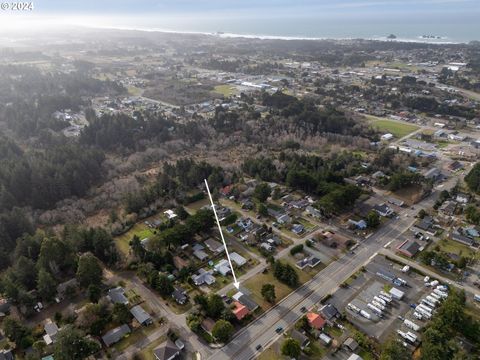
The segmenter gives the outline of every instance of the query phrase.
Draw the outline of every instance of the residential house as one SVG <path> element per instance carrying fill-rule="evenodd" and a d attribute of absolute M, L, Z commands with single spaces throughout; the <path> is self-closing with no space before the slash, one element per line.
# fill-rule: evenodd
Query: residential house
<path fill-rule="evenodd" d="M 266 241 L 268 243 L 274 246 L 278 246 L 282 244 L 282 242 L 281 238 L 276 235 L 269 235 L 269 236 Z"/>
<path fill-rule="evenodd" d="M 468 246 L 472 246 L 474 244 L 474 240 L 466 236 L 465 236 L 458 231 L 456 230 L 454 230 L 451 234 L 451 239 L 458 242 Z"/>
<path fill-rule="evenodd" d="M 295 328 L 291 333 L 291 337 L 297 341 L 300 345 L 302 350 L 310 344 L 310 341 L 308 337 L 297 330 Z"/>
<path fill-rule="evenodd" d="M 193 253 L 194 256 L 198 259 L 203 262 L 204 261 L 208 259 L 208 254 L 206 253 L 202 250 L 195 250 Z"/>
<path fill-rule="evenodd" d="M 228 185 L 219 190 L 219 193 L 225 197 L 227 197 L 231 194 L 234 187 L 232 186 L 234 185 Z"/>
<path fill-rule="evenodd" d="M 233 253 L 230 253 L 230 259 L 239 267 L 240 267 L 246 264 L 247 260 L 242 256 L 235 252 L 231 252 Z"/>
<path fill-rule="evenodd" d="M 330 304 L 325 304 L 320 310 L 320 312 L 325 320 L 331 325 L 332 325 L 334 321 L 340 314 L 334 305 Z"/>
<path fill-rule="evenodd" d="M 318 330 L 322 330 L 326 324 L 326 320 L 319 314 L 312 312 L 308 312 L 306 315 L 308 322 L 308 323 L 310 326 L 311 327 Z"/>
<path fill-rule="evenodd" d="M 117 287 L 112 289 L 108 290 L 107 297 L 112 303 L 120 303 L 126 305 L 128 305 L 129 301 L 125 295 L 125 290 L 121 287 Z"/>
<path fill-rule="evenodd" d="M 198 270 L 197 274 L 192 276 L 192 281 L 193 281 L 195 285 L 200 286 L 204 284 L 210 285 L 215 284 L 216 280 L 211 271 L 206 271 L 206 270 L 202 268 Z"/>
<path fill-rule="evenodd" d="M 237 320 L 241 320 L 250 313 L 249 309 L 244 305 L 237 301 L 235 301 L 234 304 L 235 308 L 233 309 L 233 313 L 237 319 Z"/>
<path fill-rule="evenodd" d="M 214 270 L 218 273 L 219 273 L 223 276 L 227 276 L 230 272 L 231 274 L 231 269 L 229 263 L 226 259 L 222 259 L 221 261 L 214 266 Z"/>
<path fill-rule="evenodd" d="M 348 223 L 348 227 L 351 229 L 356 229 L 363 230 L 367 228 L 367 224 L 365 220 L 361 219 L 363 220 L 356 221 L 351 219 L 349 219 L 347 223 Z"/>
<path fill-rule="evenodd" d="M 297 235 L 298 235 L 302 234 L 305 230 L 305 227 L 301 224 L 294 224 L 292 227 L 291 231 Z"/>
<path fill-rule="evenodd" d="M 474 227 L 467 227 L 462 229 L 463 233 L 468 237 L 472 239 L 480 236 L 479 231 Z"/>
<path fill-rule="evenodd" d="M 301 200 L 295 200 L 290 202 L 289 205 L 289 206 L 294 208 L 297 209 L 301 209 L 306 208 L 309 204 L 308 200 L 304 199 L 299 199 Z"/>
<path fill-rule="evenodd" d="M 463 164 L 456 160 L 454 161 L 448 165 L 448 169 L 453 172 L 457 171 L 461 169 L 463 169 Z"/>
<path fill-rule="evenodd" d="M 252 210 L 254 208 L 254 204 L 251 199 L 247 199 L 242 202 L 242 209 L 248 210 Z M 241 196 L 245 196 L 245 192 L 241 194 L 243 195 Z M 253 194 L 253 188 L 250 192 Z M 251 196 L 250 194 L 249 196 Z"/>
<path fill-rule="evenodd" d="M 183 288 L 179 287 L 176 287 L 171 296 L 178 304 L 183 305 L 187 302 L 188 298 L 186 292 Z"/>
<path fill-rule="evenodd" d="M 215 326 L 215 322 L 213 319 L 209 318 L 205 318 L 202 322 L 201 324 L 201 328 L 209 334 L 211 335 L 212 333 L 213 327 Z"/>
<path fill-rule="evenodd" d="M 397 248 L 397 251 L 404 255 L 408 257 L 412 257 L 416 255 L 419 251 L 421 247 L 416 241 L 408 240 L 406 240 L 400 244 Z"/>
<path fill-rule="evenodd" d="M 275 249 L 272 245 L 266 242 L 264 242 L 260 244 L 260 248 L 261 248 L 269 252 L 273 252 Z"/>
<path fill-rule="evenodd" d="M 433 181 L 436 182 L 445 180 L 445 177 L 438 168 L 434 167 L 434 168 L 429 169 L 424 175 L 425 178 Z"/>
<path fill-rule="evenodd" d="M 180 350 L 175 343 L 171 342 L 173 341 L 169 339 L 159 347 L 155 349 L 154 348 L 153 354 L 156 360 L 172 360 L 179 356 L 180 354 Z"/>
<path fill-rule="evenodd" d="M 136 305 L 130 309 L 130 312 L 133 316 L 138 322 L 140 324 L 144 326 L 152 325 L 153 321 L 153 320 L 151 316 L 140 306 L 142 305 Z"/>
<path fill-rule="evenodd" d="M 380 204 L 376 204 L 373 208 L 373 210 L 377 212 L 380 216 L 387 217 L 389 217 L 393 215 L 393 211 L 389 206 L 384 203 Z"/>
<path fill-rule="evenodd" d="M 102 339 L 106 346 L 109 347 L 114 344 L 121 340 L 122 338 L 131 332 L 131 330 L 129 326 L 125 324 L 124 324 L 107 332 L 103 337 L 102 335 Z"/>
<path fill-rule="evenodd" d="M 44 330 L 46 334 L 46 335 L 43 336 L 44 342 L 48 345 L 55 343 L 57 339 L 57 335 L 59 331 L 59 329 L 56 323 L 49 320 L 44 326 Z"/>
<path fill-rule="evenodd" d="M 352 353 L 348 358 L 347 360 L 362 360 L 364 359 L 360 356 L 354 353 Z"/>
<path fill-rule="evenodd" d="M 306 209 L 307 214 L 315 218 L 320 218 L 321 216 L 321 212 L 317 209 L 312 206 L 307 206 Z"/>
<path fill-rule="evenodd" d="M 416 228 L 429 233 L 434 235 L 435 231 L 433 230 L 434 220 L 431 216 L 424 216 L 424 218 L 417 222 L 414 226 Z"/>
<path fill-rule="evenodd" d="M 309 256 L 304 258 L 304 259 L 297 261 L 295 265 L 299 268 L 302 269 L 303 269 L 307 266 L 309 266 L 311 268 L 313 268 L 318 265 L 321 261 L 321 260 L 317 258 L 312 255 Z"/>
<path fill-rule="evenodd" d="M 4 349 L 0 350 L 0 360 L 14 360 L 15 358 L 11 349 Z"/>
<path fill-rule="evenodd" d="M 213 252 L 218 254 L 219 253 L 223 252 L 225 249 L 224 250 L 224 245 L 217 241 L 213 239 L 209 239 L 204 242 L 208 249 Z"/>
<path fill-rule="evenodd" d="M 252 312 L 256 310 L 259 306 L 253 299 L 246 295 L 241 292 L 236 292 L 238 293 L 234 294 L 232 298 L 248 308 L 250 312 Z"/>
<path fill-rule="evenodd" d="M 456 206 L 456 202 L 450 200 L 446 200 L 439 209 L 439 211 L 445 215 L 449 216 L 453 216 L 455 214 Z"/>
<path fill-rule="evenodd" d="M 383 178 L 387 177 L 386 174 L 381 171 L 378 171 L 374 173 L 371 176 L 373 179 L 377 181 Z"/>
<path fill-rule="evenodd" d="M 291 222 L 291 217 L 289 215 L 285 214 L 282 214 L 277 217 L 276 218 L 277 223 L 282 224 L 286 224 Z"/>

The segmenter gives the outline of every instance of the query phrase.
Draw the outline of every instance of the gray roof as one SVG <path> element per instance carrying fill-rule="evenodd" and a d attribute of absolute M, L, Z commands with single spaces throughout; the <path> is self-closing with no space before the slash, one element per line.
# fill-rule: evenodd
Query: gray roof
<path fill-rule="evenodd" d="M 242 305 L 246 306 L 249 310 L 249 311 L 253 311 L 257 309 L 259 306 L 255 301 L 246 295 L 244 294 L 242 294 L 238 299 L 238 300 Z"/>
<path fill-rule="evenodd" d="M 402 245 L 398 248 L 409 253 L 413 256 L 414 255 L 418 252 L 421 246 L 417 243 L 417 242 L 408 240 L 402 244 Z"/>
<path fill-rule="evenodd" d="M 47 335 L 53 336 L 57 334 L 59 330 L 58 326 L 53 322 L 48 322 L 44 325 L 44 329 Z"/>
<path fill-rule="evenodd" d="M 346 339 L 344 343 L 344 345 L 348 347 L 350 350 L 355 351 L 358 347 L 359 346 L 357 342 L 352 338 L 351 337 L 347 339 Z"/>
<path fill-rule="evenodd" d="M 7 350 L 3 349 L 4 350 L 0 350 L 0 360 L 14 360 L 14 356 L 11 350 Z"/>
<path fill-rule="evenodd" d="M 178 356 L 179 352 L 179 350 L 177 346 L 169 339 L 163 344 L 163 345 L 153 351 L 154 357 L 158 360 L 168 360 L 172 359 L 177 356 Z"/>
<path fill-rule="evenodd" d="M 333 304 L 328 304 L 323 307 L 322 307 L 320 311 L 325 319 L 328 320 L 329 320 L 338 315 L 338 311 L 335 306 L 331 305 Z"/>
<path fill-rule="evenodd" d="M 110 300 L 113 303 L 117 303 L 128 304 L 128 300 L 126 296 L 123 294 L 125 294 L 125 290 L 121 287 L 115 287 L 117 288 L 110 289 L 108 292 L 107 296 Z"/>
<path fill-rule="evenodd" d="M 209 257 L 208 256 L 203 250 L 197 250 L 195 251 L 194 251 L 193 255 L 199 259 L 199 260 L 203 260 Z"/>
<path fill-rule="evenodd" d="M 131 332 L 130 328 L 128 325 L 124 324 L 107 332 L 103 337 L 102 335 L 102 339 L 106 346 L 108 347 L 116 343 L 121 340 L 124 336 Z"/>
<path fill-rule="evenodd" d="M 205 271 L 207 270 L 200 268 L 202 269 L 199 269 L 197 274 L 192 276 L 192 279 L 195 283 L 200 285 L 204 283 L 207 283 L 208 285 L 212 284 L 216 281 L 214 276 L 213 276 L 211 271 Z"/>
<path fill-rule="evenodd" d="M 296 340 L 298 341 L 302 348 L 309 344 L 309 338 L 297 330 L 295 328 L 291 333 L 291 337 Z"/>
<path fill-rule="evenodd" d="M 152 319 L 150 315 L 139 305 L 137 305 L 130 309 L 130 311 L 131 313 L 140 324 L 148 323 L 152 321 Z"/>
<path fill-rule="evenodd" d="M 175 288 L 175 289 L 172 294 L 172 296 L 177 302 L 181 304 L 186 302 L 187 300 L 187 296 L 185 295 L 185 291 L 181 288 Z"/>
<path fill-rule="evenodd" d="M 224 251 L 224 245 L 219 242 L 213 239 L 207 239 L 204 243 L 209 249 L 210 250 L 214 252 L 220 252 Z"/>

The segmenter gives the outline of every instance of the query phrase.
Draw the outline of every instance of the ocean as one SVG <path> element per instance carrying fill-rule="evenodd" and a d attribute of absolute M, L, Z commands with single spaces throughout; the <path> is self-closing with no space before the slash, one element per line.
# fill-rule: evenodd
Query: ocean
<path fill-rule="evenodd" d="M 399 41 L 433 42 L 440 43 L 459 43 L 480 40 L 480 21 L 475 16 L 458 18 L 453 16 L 442 20 L 437 18 L 413 19 L 402 17 L 390 19 L 380 17 L 368 18 L 370 17 L 349 19 L 339 18 L 328 18 L 311 16 L 307 17 L 262 17 L 257 15 L 251 18 L 243 16 L 238 18 L 232 17 L 191 17 L 187 18 L 155 16 L 122 18 L 112 18 L 102 23 L 102 27 L 156 31 L 214 34 L 225 37 L 234 37 L 238 36 L 247 37 L 293 39 L 350 39 L 355 38 L 385 40 L 390 33 L 395 35 Z"/>

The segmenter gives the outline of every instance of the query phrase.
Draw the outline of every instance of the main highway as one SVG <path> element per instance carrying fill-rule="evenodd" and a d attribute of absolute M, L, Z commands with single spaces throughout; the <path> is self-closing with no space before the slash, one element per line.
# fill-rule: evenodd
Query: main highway
<path fill-rule="evenodd" d="M 415 216 L 419 209 L 431 207 L 436 199 L 436 191 L 415 206 L 415 210 L 410 208 L 402 209 L 398 217 L 390 220 L 371 236 L 360 243 L 354 254 L 346 253 L 336 261 L 331 263 L 317 274 L 309 281 L 297 289 L 236 334 L 232 340 L 222 348 L 213 353 L 209 360 L 225 360 L 229 359 L 242 360 L 252 359 L 281 336 L 274 331 L 278 327 L 285 329 L 294 324 L 303 314 L 301 310 L 302 307 L 311 308 L 327 295 L 332 293 L 345 281 L 373 258 L 383 247 L 399 237 L 404 232 L 415 222 Z M 257 351 L 258 345 L 262 347 Z"/>

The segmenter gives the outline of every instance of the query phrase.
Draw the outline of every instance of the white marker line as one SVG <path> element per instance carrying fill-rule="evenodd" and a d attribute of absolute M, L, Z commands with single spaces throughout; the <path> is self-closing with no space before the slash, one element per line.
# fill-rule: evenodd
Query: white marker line
<path fill-rule="evenodd" d="M 227 247 L 226 243 L 221 227 L 216 211 L 215 205 L 209 189 L 208 183 L 206 179 L 204 179 L 206 187 L 212 207 L 214 214 L 218 227 L 220 234 L 226 253 L 229 264 L 232 271 L 232 273 L 234 280 L 234 285 L 238 290 L 240 285 L 237 279 L 235 273 L 230 257 Z"/>

